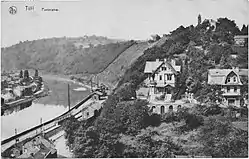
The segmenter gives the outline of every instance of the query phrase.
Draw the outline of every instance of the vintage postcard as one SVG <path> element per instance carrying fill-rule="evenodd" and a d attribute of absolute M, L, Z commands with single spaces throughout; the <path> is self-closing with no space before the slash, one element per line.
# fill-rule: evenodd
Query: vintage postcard
<path fill-rule="evenodd" d="M 248 158 L 248 24 L 249 2 L 245 0 L 1 0 L 1 154 L 2 158 L 163 158 Z"/>

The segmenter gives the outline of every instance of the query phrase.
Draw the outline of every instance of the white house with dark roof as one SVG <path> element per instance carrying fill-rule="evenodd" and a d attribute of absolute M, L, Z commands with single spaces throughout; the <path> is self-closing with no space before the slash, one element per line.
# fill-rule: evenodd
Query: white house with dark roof
<path fill-rule="evenodd" d="M 175 87 L 176 77 L 177 74 L 180 73 L 181 66 L 177 66 L 175 60 L 173 59 L 169 60 L 165 59 L 161 61 L 157 58 L 156 61 L 147 61 L 146 63 L 144 72 L 147 76 L 146 82 L 145 82 L 150 89 L 148 94 L 149 96 L 149 100 L 154 100 L 157 98 L 163 98 L 164 101 L 170 101 L 174 92 L 173 89 Z"/>
<path fill-rule="evenodd" d="M 231 69 L 210 69 L 208 73 L 208 84 L 215 85 L 221 85 L 222 87 L 223 95 L 224 97 L 223 104 L 228 105 L 240 106 L 242 98 L 241 97 L 241 87 L 243 84 L 241 81 L 241 77 L 243 76 L 248 77 L 248 69 L 244 69 L 235 68 Z"/>

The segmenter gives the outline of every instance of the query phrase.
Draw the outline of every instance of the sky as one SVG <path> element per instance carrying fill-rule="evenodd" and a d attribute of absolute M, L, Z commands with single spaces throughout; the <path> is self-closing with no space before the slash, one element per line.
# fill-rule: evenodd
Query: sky
<path fill-rule="evenodd" d="M 86 35 L 90 35 L 105 36 L 110 38 L 142 40 L 149 39 L 152 34 L 167 34 L 181 25 L 186 26 L 197 24 L 197 18 L 198 14 L 201 14 L 202 20 L 211 18 L 215 20 L 221 17 L 226 17 L 232 20 L 235 20 L 236 24 L 241 28 L 243 24 L 248 24 L 248 13 L 249 5 L 248 0 L 74 0 L 68 1 L 56 0 L 52 1 L 46 0 L 41 1 L 35 0 L 28 2 L 14 2 L 10 0 L 9 1 L 1 2 L 1 46 L 4 47 L 13 45 L 21 41 L 32 40 L 55 37 L 78 37 Z M 9 13 L 9 7 L 16 6 L 17 8 L 17 13 L 13 15 Z M 42 11 L 42 8 L 55 8 L 60 11 L 57 12 Z M 34 11 L 26 11 L 26 6 L 34 6 Z"/>

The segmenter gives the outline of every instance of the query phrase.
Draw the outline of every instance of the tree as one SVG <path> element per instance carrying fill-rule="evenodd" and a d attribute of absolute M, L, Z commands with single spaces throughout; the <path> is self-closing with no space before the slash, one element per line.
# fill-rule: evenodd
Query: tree
<path fill-rule="evenodd" d="M 202 103 L 212 102 L 211 103 L 221 102 L 223 98 L 222 93 L 223 95 L 223 91 L 221 90 L 221 86 L 217 85 L 212 85 L 204 84 L 200 90 L 198 96 L 197 95 L 197 100 L 201 102 Z"/>
<path fill-rule="evenodd" d="M 223 42 L 221 41 L 228 42 L 230 44 L 234 43 L 233 42 L 233 38 L 235 34 L 236 35 L 240 34 L 240 31 L 236 24 L 234 20 L 230 20 L 227 18 L 219 18 L 217 21 L 217 25 L 214 35 L 218 38 L 219 42 Z"/>
<path fill-rule="evenodd" d="M 80 124 L 77 119 L 73 116 L 72 116 L 69 118 L 65 120 L 67 121 L 63 122 L 63 126 L 66 136 L 65 134 L 65 138 L 67 139 L 67 145 L 69 146 L 73 144 L 74 143 L 75 135 L 76 132 L 79 127 Z"/>
<path fill-rule="evenodd" d="M 19 76 L 19 78 L 23 78 L 23 71 L 21 69 Z"/>
<path fill-rule="evenodd" d="M 136 134 L 138 131 L 139 130 L 148 126 L 147 120 L 149 116 L 148 111 L 147 101 L 138 99 L 138 100 L 127 102 L 122 102 L 118 104 L 116 109 L 114 113 L 115 115 L 115 117 L 114 118 L 116 123 L 120 123 L 120 128 L 122 131 L 120 132 L 127 134 Z"/>
<path fill-rule="evenodd" d="M 248 157 L 248 133 L 242 130 L 239 130 L 233 127 L 229 121 L 225 120 L 219 120 L 214 116 L 212 117 L 208 117 L 205 121 L 203 126 L 201 127 L 199 136 L 199 140 L 203 145 L 202 152 L 206 155 L 208 155 L 217 158 L 224 158 L 222 157 L 235 158 Z"/>
<path fill-rule="evenodd" d="M 238 51 L 238 55 L 237 59 L 236 59 L 239 66 L 239 67 L 244 68 L 248 68 L 248 52 L 247 48 L 240 48 Z"/>
<path fill-rule="evenodd" d="M 35 71 L 35 75 L 33 76 L 38 77 L 39 76 L 37 68 Z"/>
<path fill-rule="evenodd" d="M 134 85 L 131 83 L 127 83 L 129 82 L 125 83 L 118 88 L 115 92 L 115 93 L 118 97 L 120 101 L 129 100 L 133 97 L 134 98 L 136 98 L 136 93 Z"/>
<path fill-rule="evenodd" d="M 244 35 L 248 35 L 248 24 L 247 27 L 244 23 L 243 26 L 241 30 L 241 34 Z"/>

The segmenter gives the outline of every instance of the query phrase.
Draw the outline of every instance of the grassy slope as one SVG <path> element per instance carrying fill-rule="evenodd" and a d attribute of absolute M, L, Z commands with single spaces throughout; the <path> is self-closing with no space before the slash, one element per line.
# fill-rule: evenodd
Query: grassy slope
<path fill-rule="evenodd" d="M 149 48 L 153 46 L 160 46 L 167 40 L 165 39 L 167 38 L 163 37 L 158 41 L 153 43 L 143 42 L 138 42 L 126 50 L 102 72 L 98 74 L 99 79 L 105 83 L 113 87 L 115 87 L 119 80 L 124 74 L 126 70 L 130 67 L 133 62 L 137 60 L 142 54 L 143 56 L 144 51 Z"/>
<path fill-rule="evenodd" d="M 115 85 L 120 77 L 124 74 L 125 71 L 137 58 L 143 54 L 143 51 L 147 49 L 150 45 L 146 42 L 143 42 L 135 44 L 126 50 L 116 59 L 102 72 L 99 74 L 98 75 L 98 76 L 100 79 L 102 81 L 109 84 L 110 85 L 115 86 Z"/>

